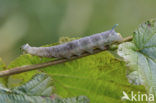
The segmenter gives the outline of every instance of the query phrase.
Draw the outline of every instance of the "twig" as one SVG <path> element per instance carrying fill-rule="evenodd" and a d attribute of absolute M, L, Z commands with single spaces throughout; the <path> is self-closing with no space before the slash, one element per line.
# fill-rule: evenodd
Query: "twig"
<path fill-rule="evenodd" d="M 130 36 L 123 38 L 124 39 L 120 42 L 119 43 L 119 44 L 125 42 L 132 41 L 133 37 L 134 36 Z"/>
<path fill-rule="evenodd" d="M 2 71 L 0 73 L 0 77 L 7 76 L 20 73 L 33 70 L 38 69 L 45 67 L 54 65 L 63 63 L 69 61 L 81 58 L 87 56 L 91 55 L 104 51 L 104 50 L 99 50 L 100 49 L 95 49 L 93 54 L 87 53 L 85 53 L 80 56 L 74 56 L 70 59 L 59 59 L 43 63 L 39 64 L 35 64 L 26 66 L 16 67 L 8 70 Z M 130 36 L 125 38 L 120 42 L 117 43 L 119 44 L 123 42 L 130 41 L 132 40 L 132 36 Z M 109 48 L 108 46 L 105 50 L 106 50 L 110 49 Z"/>

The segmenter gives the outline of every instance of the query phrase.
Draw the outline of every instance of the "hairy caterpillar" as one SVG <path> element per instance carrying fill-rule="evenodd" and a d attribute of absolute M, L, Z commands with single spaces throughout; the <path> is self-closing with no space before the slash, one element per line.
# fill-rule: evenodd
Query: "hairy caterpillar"
<path fill-rule="evenodd" d="M 100 33 L 94 34 L 90 36 L 87 36 L 83 38 L 75 40 L 62 44 L 54 46 L 48 47 L 32 47 L 28 44 L 26 44 L 23 46 L 22 47 L 23 50 L 30 54 L 42 57 L 49 57 L 64 58 L 68 58 L 68 59 L 75 55 L 79 56 L 83 53 L 86 52 L 93 53 L 93 50 L 96 48 L 100 48 L 98 49 L 104 50 L 107 45 L 110 45 L 115 42 L 123 40 L 120 34 L 115 32 L 114 28 L 116 25 L 112 28 L 113 29 Z"/>

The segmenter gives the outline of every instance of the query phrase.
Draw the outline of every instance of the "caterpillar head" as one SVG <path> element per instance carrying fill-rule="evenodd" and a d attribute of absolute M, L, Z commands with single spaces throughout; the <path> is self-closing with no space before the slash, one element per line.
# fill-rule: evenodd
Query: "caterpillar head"
<path fill-rule="evenodd" d="M 110 37 L 111 40 L 109 41 L 115 41 L 113 40 L 118 41 L 122 41 L 123 38 L 120 33 L 115 32 L 115 27 L 119 25 L 117 24 L 116 24 L 112 27 L 111 34 L 111 39 Z"/>
<path fill-rule="evenodd" d="M 115 32 L 115 31 L 114 29 L 111 33 L 110 38 L 109 37 L 110 41 L 119 42 L 123 40 L 123 38 L 120 33 Z"/>
<path fill-rule="evenodd" d="M 21 47 L 21 50 L 26 51 L 24 52 L 28 51 L 29 47 L 30 49 L 30 45 L 28 43 L 24 45 Z"/>

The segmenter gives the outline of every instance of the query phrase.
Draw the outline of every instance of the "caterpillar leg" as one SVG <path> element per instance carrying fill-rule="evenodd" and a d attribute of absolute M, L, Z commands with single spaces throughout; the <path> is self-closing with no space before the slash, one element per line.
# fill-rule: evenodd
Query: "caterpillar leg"
<path fill-rule="evenodd" d="M 107 48 L 104 46 L 99 46 L 98 48 L 102 50 L 105 50 Z"/>
<path fill-rule="evenodd" d="M 93 54 L 93 49 L 86 49 L 88 50 L 84 50 L 91 54 Z"/>
<path fill-rule="evenodd" d="M 73 55 L 80 56 L 81 56 L 82 53 L 77 53 Z"/>
<path fill-rule="evenodd" d="M 78 47 L 74 49 L 71 54 L 77 56 L 81 56 L 84 51 L 85 50 L 83 50 L 79 47 Z"/>
<path fill-rule="evenodd" d="M 73 55 L 70 54 L 67 54 L 60 56 L 67 59 L 71 59 L 71 57 Z"/>
<path fill-rule="evenodd" d="M 66 59 L 71 59 L 70 55 L 69 57 L 63 57 Z"/>

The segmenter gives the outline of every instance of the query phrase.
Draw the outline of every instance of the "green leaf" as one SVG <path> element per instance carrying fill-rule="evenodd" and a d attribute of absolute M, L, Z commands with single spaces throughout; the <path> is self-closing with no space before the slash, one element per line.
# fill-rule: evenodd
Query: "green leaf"
<path fill-rule="evenodd" d="M 0 57 L 0 71 L 3 70 L 4 70 L 5 66 L 5 65 Z"/>
<path fill-rule="evenodd" d="M 0 77 L 0 82 L 1 84 L 2 82 L 3 86 L 7 86 L 7 83 L 8 77 Z M 4 62 L 3 62 L 1 58 L 0 59 L 0 71 L 2 71 L 6 69 L 6 66 Z"/>
<path fill-rule="evenodd" d="M 109 101 L 109 103 L 121 103 L 122 92 L 127 90 L 127 93 L 131 93 L 128 91 L 136 91 L 138 90 L 143 93 L 145 92 L 143 86 L 134 86 L 129 83 L 126 77 L 125 64 L 124 62 L 119 61 L 112 56 L 109 52 L 103 52 L 98 54 L 90 56 L 80 59 L 65 63 L 53 66 L 51 66 L 38 70 L 39 71 L 44 72 L 48 74 L 53 78 L 53 84 L 55 88 L 53 92 L 58 95 L 65 98 L 73 97 L 81 95 L 84 95 L 90 98 L 91 103 L 104 103 Z M 40 63 L 48 61 L 53 59 L 44 58 L 40 58 L 35 56 L 32 56 L 27 54 L 21 56 L 11 63 L 9 67 L 14 65 L 14 67 L 17 66 L 27 65 Z M 28 76 L 23 74 L 17 74 L 16 77 L 21 78 L 25 78 Z"/>
<path fill-rule="evenodd" d="M 35 95 L 38 96 L 36 95 L 45 96 L 50 96 L 52 93 L 52 79 L 48 76 L 45 74 L 39 74 L 41 75 L 37 75 L 33 78 L 32 79 L 32 80 L 21 86 L 14 89 L 22 91 L 22 92 L 27 94 L 29 95 L 33 95 L 31 96 Z"/>
<path fill-rule="evenodd" d="M 52 90 L 52 86 L 50 85 L 52 82 L 51 78 L 45 74 L 39 74 L 34 77 L 33 78 L 32 80 L 25 84 L 19 87 L 18 87 L 11 89 L 6 88 L 0 85 L 0 103 L 87 103 L 89 102 L 88 98 L 87 98 L 84 96 L 75 97 L 71 98 L 62 98 L 52 95 Z M 50 87 L 51 89 L 49 89 Z M 47 90 L 48 88 L 48 92 Z"/>
<path fill-rule="evenodd" d="M 23 54 L 25 55 L 22 55 L 13 61 L 9 64 L 8 68 L 12 68 L 20 66 L 24 66 L 34 64 L 46 62 L 50 60 L 51 60 L 53 59 L 45 58 L 41 58 L 36 56 L 32 56 L 28 54 Z M 9 76 L 8 79 L 7 87 L 8 86 L 10 88 L 16 87 L 21 85 L 22 84 L 23 84 L 29 80 L 36 74 L 40 73 L 40 71 L 38 70 L 33 70 L 35 71 L 31 71 L 18 74 Z"/>
<path fill-rule="evenodd" d="M 128 42 L 129 43 L 124 43 L 119 45 L 118 54 L 122 57 L 123 57 L 125 61 L 127 61 L 129 66 L 132 66 L 133 70 L 139 71 L 138 72 L 138 76 L 140 80 L 144 80 L 142 81 L 141 81 L 150 93 L 154 93 L 156 96 L 156 20 L 154 19 L 149 21 L 148 21 L 140 25 L 139 25 L 138 29 L 134 32 L 133 41 L 132 43 Z"/>

